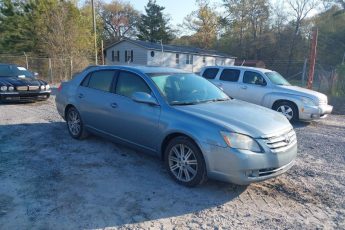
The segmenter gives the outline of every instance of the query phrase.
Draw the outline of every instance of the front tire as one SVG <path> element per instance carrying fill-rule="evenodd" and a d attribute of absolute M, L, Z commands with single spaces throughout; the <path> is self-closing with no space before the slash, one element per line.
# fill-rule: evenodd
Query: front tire
<path fill-rule="evenodd" d="M 66 115 L 66 117 L 67 127 L 70 134 L 73 138 L 81 140 L 87 137 L 87 132 L 84 127 L 81 117 L 78 111 L 75 107 L 70 107 L 67 112 Z"/>
<path fill-rule="evenodd" d="M 172 139 L 174 140 L 170 141 L 165 151 L 165 165 L 170 175 L 176 182 L 185 186 L 192 187 L 199 185 L 206 181 L 206 168 L 205 164 L 204 159 L 200 150 L 196 144 L 188 138 L 183 136 Z"/>
<path fill-rule="evenodd" d="M 290 122 L 297 121 L 299 117 L 298 110 L 296 106 L 296 105 L 291 102 L 285 101 L 283 101 L 276 104 L 273 109 L 277 111 L 278 112 L 282 113 Z"/>

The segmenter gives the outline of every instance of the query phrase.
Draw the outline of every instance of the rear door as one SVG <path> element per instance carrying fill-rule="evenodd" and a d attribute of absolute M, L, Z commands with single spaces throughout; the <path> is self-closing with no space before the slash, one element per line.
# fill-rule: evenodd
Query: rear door
<path fill-rule="evenodd" d="M 225 93 L 231 97 L 236 98 L 238 97 L 239 89 L 239 80 L 241 71 L 237 69 L 231 68 L 225 68 L 227 69 L 223 69 L 219 76 L 219 77 L 216 81 L 215 79 L 216 85 L 217 85 L 223 89 Z"/>
<path fill-rule="evenodd" d="M 114 93 L 112 92 L 115 76 L 117 72 L 116 70 L 96 70 L 98 71 L 91 72 L 82 82 L 77 92 L 78 109 L 84 122 L 87 127 L 92 128 L 98 131 L 106 132 L 107 133 L 111 131 L 110 127 L 112 123 L 112 115 L 114 111 L 113 105 Z"/>
<path fill-rule="evenodd" d="M 112 118 L 111 133 L 115 136 L 121 139 L 153 151 L 157 151 L 157 140 L 159 133 L 158 126 L 161 108 L 155 105 L 150 105 L 133 101 L 131 97 L 136 92 L 144 92 L 153 95 L 150 88 L 143 78 L 135 73 L 126 71 L 120 71 L 116 82 L 115 93 L 113 100 L 116 106 L 112 114 Z"/>

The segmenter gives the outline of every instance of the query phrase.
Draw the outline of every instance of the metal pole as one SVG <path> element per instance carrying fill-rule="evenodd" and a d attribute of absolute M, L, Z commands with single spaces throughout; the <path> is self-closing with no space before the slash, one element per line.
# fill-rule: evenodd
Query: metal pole
<path fill-rule="evenodd" d="M 28 60 L 28 58 L 25 52 L 24 51 L 24 55 L 26 59 L 26 69 L 29 69 Z"/>
<path fill-rule="evenodd" d="M 163 48 L 162 39 L 160 40 L 161 44 L 162 56 L 161 64 L 163 67 L 164 61 L 164 49 Z"/>
<path fill-rule="evenodd" d="M 101 44 L 102 56 L 101 54 L 102 60 L 102 65 L 106 64 L 105 63 L 104 56 L 104 44 L 103 40 L 101 40 Z"/>
<path fill-rule="evenodd" d="M 301 82 L 302 88 L 305 84 L 305 78 L 306 72 L 307 60 L 309 59 L 305 58 L 304 65 L 303 64 L 302 78 L 302 84 Z"/>
<path fill-rule="evenodd" d="M 310 63 L 309 70 L 308 81 L 307 88 L 310 89 L 312 88 L 314 74 L 316 58 L 317 41 L 318 35 L 318 29 L 316 28 L 314 28 L 312 36 L 312 43 L 310 53 Z"/>
<path fill-rule="evenodd" d="M 51 58 L 49 58 L 48 62 L 49 60 L 49 70 L 48 74 L 50 79 L 50 83 L 53 83 L 53 79 L 52 66 Z"/>
<path fill-rule="evenodd" d="M 95 10 L 94 4 L 94 0 L 91 0 L 92 10 L 92 15 L 93 25 L 94 39 L 94 43 L 95 59 L 95 64 L 98 65 L 97 49 L 97 41 L 96 26 Z"/>
<path fill-rule="evenodd" d="M 72 79 L 73 73 L 73 60 L 71 56 L 70 61 L 70 79 Z"/>

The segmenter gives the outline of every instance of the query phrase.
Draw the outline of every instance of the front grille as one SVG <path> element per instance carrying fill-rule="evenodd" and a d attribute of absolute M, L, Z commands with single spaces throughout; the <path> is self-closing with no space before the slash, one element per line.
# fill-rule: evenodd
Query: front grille
<path fill-rule="evenodd" d="M 39 88 L 39 86 L 29 86 L 29 91 L 37 91 Z"/>
<path fill-rule="evenodd" d="M 27 91 L 28 89 L 28 87 L 26 86 L 18 86 L 16 87 L 17 91 Z"/>
<path fill-rule="evenodd" d="M 263 139 L 266 144 L 272 151 L 273 152 L 280 152 L 284 151 L 289 148 L 296 144 L 297 140 L 296 135 L 293 129 L 292 129 L 288 131 L 277 135 L 273 135 L 268 137 L 266 137 Z"/>
<path fill-rule="evenodd" d="M 328 100 L 327 97 L 325 98 L 321 98 L 319 99 L 319 103 L 317 104 L 321 105 L 319 106 L 326 105 L 328 104 Z"/>

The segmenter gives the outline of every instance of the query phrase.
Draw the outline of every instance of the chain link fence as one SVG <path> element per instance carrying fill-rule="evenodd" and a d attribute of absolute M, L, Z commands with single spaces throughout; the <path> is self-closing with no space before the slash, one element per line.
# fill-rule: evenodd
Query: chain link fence
<path fill-rule="evenodd" d="M 36 57 L 24 55 L 20 55 L 0 54 L 0 63 L 10 63 L 19 65 L 39 74 L 39 78 L 52 84 L 70 80 L 74 74 L 81 71 L 88 66 L 94 64 L 94 57 L 52 58 Z M 261 64 L 257 67 L 264 67 L 281 73 L 291 84 L 299 86 L 306 87 L 309 69 L 308 60 L 294 60 L 290 62 L 287 60 L 263 60 L 257 63 Z M 339 80 L 339 75 L 334 67 L 322 65 L 321 63 L 316 63 L 313 84 L 313 89 L 324 93 L 329 94 L 343 82 Z M 287 74 L 287 66 L 290 66 Z"/>
<path fill-rule="evenodd" d="M 0 54 L 0 63 L 9 63 L 24 67 L 28 69 L 33 72 L 36 72 L 40 75 L 37 77 L 52 84 L 57 83 L 64 81 L 70 80 L 74 74 L 81 71 L 88 66 L 94 64 L 94 60 L 92 58 L 84 57 L 79 57 L 57 58 L 52 58 L 36 57 L 24 55 L 18 55 Z"/>

